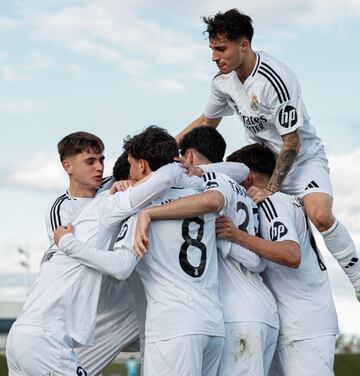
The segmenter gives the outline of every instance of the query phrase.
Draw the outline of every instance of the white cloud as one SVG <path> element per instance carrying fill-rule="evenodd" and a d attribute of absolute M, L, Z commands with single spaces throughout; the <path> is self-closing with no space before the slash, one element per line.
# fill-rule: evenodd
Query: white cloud
<path fill-rule="evenodd" d="M 43 105 L 43 104 L 38 101 L 32 100 L 33 99 L 19 98 L 1 98 L 0 96 L 0 112 L 32 112 L 39 109 L 44 106 Z"/>
<path fill-rule="evenodd" d="M 2 74 L 5 79 L 9 81 L 19 81 L 28 80 L 31 78 L 30 77 L 20 73 L 12 67 L 5 65 L 0 68 Z"/>
<path fill-rule="evenodd" d="M 24 161 L 18 165 L 13 167 L 11 172 L 7 178 L 7 183 L 19 187 L 44 190 L 51 189 L 60 189 L 67 186 L 67 177 L 60 164 L 58 158 L 52 157 L 43 154 L 39 154 L 27 161 Z"/>

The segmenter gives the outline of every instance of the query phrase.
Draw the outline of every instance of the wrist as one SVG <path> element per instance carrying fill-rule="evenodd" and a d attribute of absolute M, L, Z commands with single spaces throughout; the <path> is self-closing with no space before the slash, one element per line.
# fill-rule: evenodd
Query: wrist
<path fill-rule="evenodd" d="M 277 192 L 278 190 L 275 188 L 270 186 L 266 186 L 265 189 L 273 194 Z"/>

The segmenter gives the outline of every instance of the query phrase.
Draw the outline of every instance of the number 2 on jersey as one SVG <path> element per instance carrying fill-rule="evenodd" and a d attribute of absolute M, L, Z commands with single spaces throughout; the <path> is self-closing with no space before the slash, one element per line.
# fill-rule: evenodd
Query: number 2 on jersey
<path fill-rule="evenodd" d="M 182 224 L 182 236 L 185 241 L 181 246 L 179 255 L 179 259 L 180 265 L 184 272 L 192 277 L 198 278 L 203 274 L 205 269 L 206 263 L 206 253 L 207 249 L 205 244 L 201 242 L 204 232 L 204 220 L 198 217 L 191 218 L 185 218 Z M 188 259 L 188 250 L 190 246 L 192 246 L 199 249 L 201 252 L 200 264 L 196 267 L 191 264 Z M 189 227 L 191 223 L 195 223 L 199 225 L 197 235 L 195 239 L 190 236 L 190 227 Z"/>

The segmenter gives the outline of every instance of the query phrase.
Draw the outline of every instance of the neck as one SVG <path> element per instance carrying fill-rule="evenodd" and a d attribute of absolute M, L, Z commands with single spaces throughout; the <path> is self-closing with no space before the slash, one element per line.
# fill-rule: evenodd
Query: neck
<path fill-rule="evenodd" d="M 72 196 L 80 198 L 94 198 L 96 194 L 96 189 L 94 188 L 85 187 L 71 181 L 68 190 L 69 194 Z"/>
<path fill-rule="evenodd" d="M 244 59 L 242 63 L 239 67 L 235 69 L 235 73 L 236 72 L 238 77 L 242 83 L 249 77 L 255 66 L 256 62 L 256 56 L 255 52 L 250 49 Z"/>

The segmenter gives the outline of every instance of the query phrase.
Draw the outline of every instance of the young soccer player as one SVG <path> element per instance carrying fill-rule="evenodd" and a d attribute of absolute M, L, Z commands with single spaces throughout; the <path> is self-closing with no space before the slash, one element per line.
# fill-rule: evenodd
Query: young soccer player
<path fill-rule="evenodd" d="M 272 376 L 326 375 L 333 375 L 333 366 L 336 336 L 339 332 L 337 322 L 337 317 L 329 283 L 326 267 L 323 262 L 304 212 L 302 203 L 296 197 L 277 192 L 260 204 L 259 214 L 261 239 L 238 229 L 228 217 L 220 218 L 217 222 L 217 236 L 237 243 L 253 251 L 260 256 L 269 260 L 264 273 L 265 278 L 276 299 L 280 318 L 280 330 L 275 362 L 277 369 L 272 369 Z M 227 158 L 233 161 L 240 161 L 249 165 L 250 171 L 248 179 L 243 183 L 246 188 L 253 186 L 262 188 L 267 185 L 275 167 L 275 158 L 271 150 L 259 144 L 254 144 L 240 149 Z"/>

